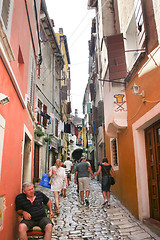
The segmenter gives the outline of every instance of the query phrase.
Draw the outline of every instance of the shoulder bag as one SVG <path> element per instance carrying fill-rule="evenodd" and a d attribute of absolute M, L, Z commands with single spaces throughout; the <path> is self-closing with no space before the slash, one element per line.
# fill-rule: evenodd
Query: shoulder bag
<path fill-rule="evenodd" d="M 109 183 L 110 185 L 114 185 L 115 184 L 115 180 L 113 176 L 111 174 L 109 175 L 107 174 L 107 175 L 109 178 Z M 105 167 L 104 168 L 105 172 L 107 173 Z M 105 166 L 104 164 L 103 166 Z"/>

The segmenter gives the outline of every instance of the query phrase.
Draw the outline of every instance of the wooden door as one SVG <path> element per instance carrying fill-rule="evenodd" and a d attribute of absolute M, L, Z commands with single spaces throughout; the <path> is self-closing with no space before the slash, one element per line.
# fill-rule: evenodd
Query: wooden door
<path fill-rule="evenodd" d="M 160 122 L 159 122 L 146 129 L 145 133 L 146 141 L 146 151 L 147 159 L 148 177 L 149 190 L 150 206 L 150 214 L 151 218 L 158 220 L 160 220 Z"/>

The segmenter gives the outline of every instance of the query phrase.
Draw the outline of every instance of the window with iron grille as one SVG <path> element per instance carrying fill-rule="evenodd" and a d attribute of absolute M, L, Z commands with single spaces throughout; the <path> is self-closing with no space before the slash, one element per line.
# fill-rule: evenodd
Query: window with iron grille
<path fill-rule="evenodd" d="M 118 157 L 117 142 L 117 138 L 113 138 L 115 139 L 111 139 L 111 143 L 110 141 L 111 145 L 111 161 L 113 168 L 116 167 L 118 167 Z"/>

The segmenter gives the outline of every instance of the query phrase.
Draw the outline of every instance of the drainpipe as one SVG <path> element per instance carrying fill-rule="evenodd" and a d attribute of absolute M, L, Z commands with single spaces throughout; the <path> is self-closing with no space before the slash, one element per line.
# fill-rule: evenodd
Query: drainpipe
<path fill-rule="evenodd" d="M 46 151 L 46 155 L 45 168 L 45 173 L 48 173 L 48 161 L 49 151 L 48 146 L 49 148 L 48 143 L 47 141 Z M 49 136 L 47 133 L 47 138 Z"/>

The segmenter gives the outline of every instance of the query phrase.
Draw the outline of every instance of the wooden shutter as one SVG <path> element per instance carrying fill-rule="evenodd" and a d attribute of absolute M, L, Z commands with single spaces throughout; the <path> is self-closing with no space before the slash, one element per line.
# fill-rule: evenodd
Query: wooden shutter
<path fill-rule="evenodd" d="M 107 37 L 105 37 L 105 42 L 107 47 L 108 57 L 109 76 L 109 80 L 120 79 L 124 79 L 126 76 L 127 71 L 126 67 L 125 54 L 124 47 L 123 34 L 116 34 L 118 35 L 114 35 Z"/>
<path fill-rule="evenodd" d="M 46 127 L 47 125 L 47 118 L 45 117 L 43 117 L 43 126 Z M 43 105 L 43 112 L 47 114 L 47 106 L 45 105 Z"/>
<path fill-rule="evenodd" d="M 34 58 L 32 57 L 31 67 L 31 71 L 30 86 L 30 104 L 33 111 L 34 108 L 34 102 L 35 88 L 35 67 Z"/>

